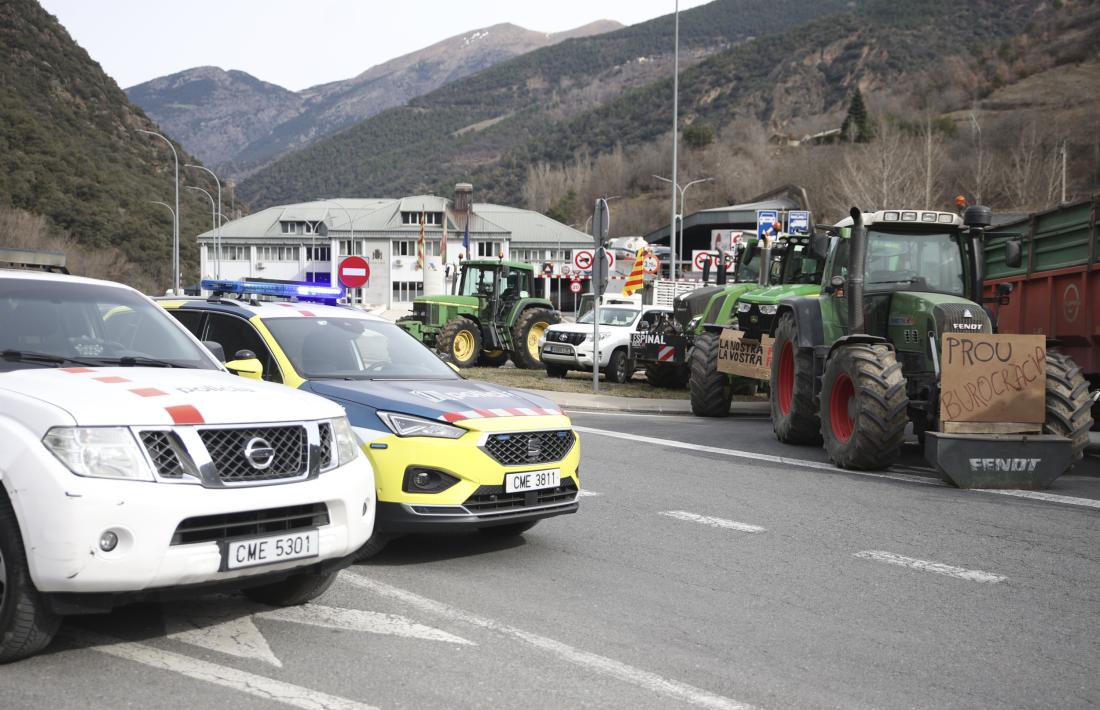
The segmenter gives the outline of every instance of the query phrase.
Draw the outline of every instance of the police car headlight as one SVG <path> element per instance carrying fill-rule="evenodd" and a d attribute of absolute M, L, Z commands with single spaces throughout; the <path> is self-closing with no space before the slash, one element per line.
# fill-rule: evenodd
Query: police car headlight
<path fill-rule="evenodd" d="M 738 303 L 737 308 L 737 313 L 745 313 L 751 310 L 751 304 L 742 302 L 743 303 Z"/>
<path fill-rule="evenodd" d="M 360 450 L 358 439 L 346 417 L 341 417 L 330 420 L 334 441 L 336 457 L 334 467 L 339 467 L 351 462 L 360 455 Z"/>
<path fill-rule="evenodd" d="M 768 315 L 772 315 L 776 314 L 778 306 L 776 305 L 761 305 L 759 308 L 761 314 Z"/>
<path fill-rule="evenodd" d="M 388 412 L 378 412 L 379 418 L 397 435 L 403 437 L 425 437 L 456 439 L 468 432 L 464 429 L 429 419 L 403 414 Z"/>
<path fill-rule="evenodd" d="M 154 481 L 152 471 L 138 443 L 128 428 L 122 427 L 58 427 L 49 430 L 43 439 L 43 444 L 73 473 L 80 476 L 147 481 Z"/>

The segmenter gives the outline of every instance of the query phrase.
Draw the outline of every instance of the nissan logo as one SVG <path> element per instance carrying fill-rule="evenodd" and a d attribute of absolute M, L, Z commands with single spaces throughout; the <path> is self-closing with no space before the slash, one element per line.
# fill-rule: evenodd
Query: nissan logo
<path fill-rule="evenodd" d="M 263 470 L 271 466 L 275 458 L 275 451 L 267 441 L 259 437 L 254 437 L 247 442 L 244 448 L 244 455 L 254 469 Z"/>

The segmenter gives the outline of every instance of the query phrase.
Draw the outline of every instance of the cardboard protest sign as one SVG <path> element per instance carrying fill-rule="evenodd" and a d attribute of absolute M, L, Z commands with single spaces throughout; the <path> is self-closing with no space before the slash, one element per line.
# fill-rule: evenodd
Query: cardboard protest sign
<path fill-rule="evenodd" d="M 760 341 L 745 340 L 743 331 L 724 329 L 720 336 L 717 370 L 722 373 L 763 380 L 770 379 L 773 339 L 765 334 Z"/>
<path fill-rule="evenodd" d="M 940 422 L 1007 422 L 1043 424 L 1045 416 L 1046 377 L 1045 356 L 1045 336 L 966 333 L 945 333 L 941 339 L 941 369 Z"/>

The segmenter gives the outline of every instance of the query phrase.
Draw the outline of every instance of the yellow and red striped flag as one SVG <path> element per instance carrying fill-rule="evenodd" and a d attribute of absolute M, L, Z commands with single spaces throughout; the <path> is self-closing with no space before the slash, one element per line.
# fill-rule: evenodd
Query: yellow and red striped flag
<path fill-rule="evenodd" d="M 625 282 L 621 295 L 630 296 L 644 285 L 644 263 L 647 251 L 644 247 L 638 250 L 630 275 Z"/>
<path fill-rule="evenodd" d="M 417 249 L 416 268 L 421 271 L 424 267 L 425 251 L 425 214 L 422 210 L 420 214 L 419 227 L 419 234 L 417 242 Z"/>

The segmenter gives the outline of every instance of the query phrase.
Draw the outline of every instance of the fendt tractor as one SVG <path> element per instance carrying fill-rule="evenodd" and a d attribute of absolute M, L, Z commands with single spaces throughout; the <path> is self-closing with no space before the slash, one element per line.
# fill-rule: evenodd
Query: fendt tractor
<path fill-rule="evenodd" d="M 733 394 L 755 394 L 756 381 L 721 372 L 718 365 L 721 331 L 726 324 L 735 323 L 746 338 L 758 340 L 761 333 L 770 332 L 780 299 L 806 295 L 819 291 L 824 259 L 813 254 L 808 236 L 782 235 L 768 243 L 754 240 L 747 245 L 744 257 L 746 263 L 751 263 L 759 250 L 759 263 L 769 265 L 759 274 L 759 287 L 745 290 L 733 297 L 716 320 L 712 320 L 707 312 L 697 325 L 698 333 L 690 358 L 690 388 L 692 411 L 696 416 L 719 417 L 728 415 Z"/>
<path fill-rule="evenodd" d="M 696 338 L 703 333 L 703 323 L 726 323 L 730 321 L 733 307 L 739 296 L 750 290 L 759 288 L 759 261 L 753 263 L 751 257 L 755 239 L 737 244 L 731 253 L 732 261 L 727 270 L 724 263 L 716 269 L 716 285 L 706 285 L 674 297 L 672 314 L 658 322 L 652 329 L 634 334 L 631 345 L 631 356 L 640 367 L 644 367 L 648 384 L 656 387 L 681 388 L 687 385 L 691 374 L 690 360 Z M 703 284 L 708 283 L 710 270 L 707 262 L 703 274 Z"/>
<path fill-rule="evenodd" d="M 539 357 L 539 340 L 550 325 L 560 322 L 560 315 L 548 300 L 534 297 L 534 267 L 528 263 L 501 260 L 483 259 L 462 262 L 461 275 L 456 294 L 421 296 L 413 301 L 413 314 L 398 319 L 400 326 L 461 368 L 477 365 L 499 367 L 510 358 L 518 368 L 535 369 L 543 367 Z"/>
<path fill-rule="evenodd" d="M 865 213 L 855 209 L 829 232 L 815 232 L 810 241 L 812 253 L 825 261 L 821 284 L 813 293 L 779 299 L 769 333 L 774 339 L 770 368 L 770 397 L 774 430 L 781 441 L 794 444 L 824 444 L 832 462 L 848 469 L 882 469 L 897 461 L 909 422 L 925 445 L 925 456 L 945 478 L 962 487 L 1044 488 L 1083 455 L 1092 422 L 1087 384 L 1078 367 L 1064 354 L 1039 349 L 1033 372 L 1045 363 L 1045 412 L 1032 430 L 1009 421 L 949 427 L 941 419 L 942 372 L 945 341 L 960 342 L 965 335 L 994 333 L 993 323 L 983 305 L 983 237 L 992 220 L 988 207 L 967 207 L 962 219 L 954 213 L 919 210 L 887 210 Z M 1001 387 L 1020 385 L 1027 368 L 1001 375 Z"/>

